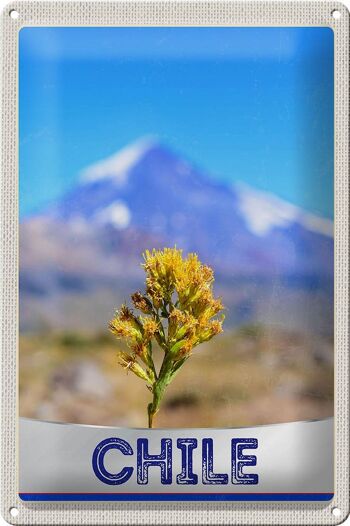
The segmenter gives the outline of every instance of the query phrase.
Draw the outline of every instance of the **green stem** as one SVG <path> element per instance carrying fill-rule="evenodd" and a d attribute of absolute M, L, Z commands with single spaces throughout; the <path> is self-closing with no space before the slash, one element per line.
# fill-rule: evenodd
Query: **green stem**
<path fill-rule="evenodd" d="M 169 384 L 171 380 L 172 370 L 172 362 L 171 358 L 169 354 L 165 354 L 163 361 L 157 380 L 153 384 L 153 401 L 148 406 L 148 424 L 149 428 L 153 428 L 154 417 L 159 410 L 160 405 L 166 388 Z"/>
<path fill-rule="evenodd" d="M 153 385 L 153 401 L 148 406 L 148 422 L 149 428 L 153 428 L 153 424 L 154 418 L 159 409 L 160 404 L 163 394 L 165 386 L 164 387 L 156 381 Z"/>
<path fill-rule="evenodd" d="M 149 350 L 148 359 L 149 362 L 148 365 L 153 373 L 156 381 L 157 377 L 157 372 L 154 363 L 152 355 L 152 345 L 150 342 L 149 346 Z"/>
<path fill-rule="evenodd" d="M 157 322 L 158 322 L 159 328 L 160 333 L 163 340 L 164 342 L 165 340 L 165 335 L 164 328 L 162 324 L 161 319 L 159 315 L 158 311 L 157 311 L 153 309 L 153 316 L 155 317 Z"/>
<path fill-rule="evenodd" d="M 154 414 L 152 410 L 152 404 L 151 402 L 148 406 L 148 426 L 150 429 L 153 428 L 153 422 Z"/>

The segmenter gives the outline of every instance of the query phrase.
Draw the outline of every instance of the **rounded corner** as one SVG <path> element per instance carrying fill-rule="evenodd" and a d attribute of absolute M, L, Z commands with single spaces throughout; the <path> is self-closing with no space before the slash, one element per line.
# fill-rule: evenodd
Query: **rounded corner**
<path fill-rule="evenodd" d="M 22 32 L 23 34 L 23 31 L 28 29 L 28 26 L 24 25 L 21 25 L 18 29 L 17 34 L 18 32 L 18 38 L 20 38 L 21 34 Z"/>
<path fill-rule="evenodd" d="M 331 10 L 331 13 L 333 13 L 333 11 L 339 11 L 341 14 L 343 18 L 344 14 L 347 21 L 348 21 L 350 17 L 350 11 L 348 7 L 345 3 L 345 2 L 341 0 L 337 0 L 336 2 L 332 3 L 330 1 L 329 6 Z M 339 22 L 341 20 L 340 18 Z"/>
<path fill-rule="evenodd" d="M 0 14 L 1 18 L 5 19 L 5 17 L 9 17 L 10 19 L 10 14 L 11 10 L 14 10 L 17 6 L 17 5 L 13 0 L 9 0 L 11 1 L 8 1 L 1 6 L 0 10 Z"/>
<path fill-rule="evenodd" d="M 348 16 L 350 15 L 350 11 L 347 5 L 341 0 L 337 0 L 336 4 L 335 2 L 335 7 L 340 8 L 346 12 Z"/>
<path fill-rule="evenodd" d="M 346 511 L 345 509 L 345 514 L 340 516 L 340 517 L 336 519 L 336 522 L 333 522 L 334 526 L 338 526 L 345 523 L 349 517 L 350 515 L 350 509 L 349 502 Z"/>
<path fill-rule="evenodd" d="M 12 518 L 7 508 L 6 510 L 4 506 L 1 506 L 0 513 L 0 520 L 1 518 L 3 522 L 4 520 L 4 524 L 12 526 L 18 525 L 18 520 L 15 519 L 17 518 Z"/>
<path fill-rule="evenodd" d="M 327 26 L 324 29 L 331 33 L 332 37 L 333 41 L 334 39 L 334 33 L 335 35 L 334 27 L 331 25 Z"/>

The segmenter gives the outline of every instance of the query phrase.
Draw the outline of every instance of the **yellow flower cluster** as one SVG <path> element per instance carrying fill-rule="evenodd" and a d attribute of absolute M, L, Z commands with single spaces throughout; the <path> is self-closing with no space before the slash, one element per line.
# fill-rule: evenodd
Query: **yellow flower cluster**
<path fill-rule="evenodd" d="M 162 251 L 146 251 L 144 257 L 145 261 L 144 266 L 147 276 L 146 281 L 147 293 L 157 307 L 161 309 L 163 315 L 168 318 L 168 344 L 171 352 L 180 357 L 190 352 L 198 344 L 209 340 L 221 331 L 223 318 L 219 320 L 211 319 L 224 309 L 221 300 L 213 298 L 213 290 L 214 276 L 211 268 L 201 263 L 196 254 L 189 254 L 187 258 L 183 258 L 182 251 L 176 248 L 166 248 Z"/>
<path fill-rule="evenodd" d="M 217 315 L 224 309 L 221 300 L 213 297 L 214 275 L 212 269 L 200 262 L 197 255 L 193 253 L 184 258 L 182 251 L 175 247 L 145 252 L 143 265 L 146 275 L 146 293 L 136 292 L 131 296 L 133 306 L 144 315 L 136 316 L 132 310 L 124 304 L 110 322 L 110 329 L 115 336 L 126 341 L 133 354 L 119 352 L 119 363 L 147 382 L 154 395 L 153 402 L 148 408 L 150 427 L 154 415 L 157 411 L 164 390 L 190 355 L 194 347 L 209 340 L 222 331 L 223 316 L 218 320 Z M 152 340 L 155 340 L 164 352 L 164 360 L 158 373 L 153 363 L 152 347 Z M 147 366 L 145 371 L 137 361 L 138 357 Z"/>

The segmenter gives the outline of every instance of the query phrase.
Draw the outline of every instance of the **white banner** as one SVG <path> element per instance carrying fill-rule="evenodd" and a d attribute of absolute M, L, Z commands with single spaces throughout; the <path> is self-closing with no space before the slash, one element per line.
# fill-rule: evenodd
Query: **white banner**
<path fill-rule="evenodd" d="M 333 419 L 313 422 L 301 422 L 233 429 L 135 429 L 52 423 L 20 419 L 20 466 L 19 489 L 21 498 L 25 500 L 276 500 L 328 500 L 332 498 L 333 486 Z"/>

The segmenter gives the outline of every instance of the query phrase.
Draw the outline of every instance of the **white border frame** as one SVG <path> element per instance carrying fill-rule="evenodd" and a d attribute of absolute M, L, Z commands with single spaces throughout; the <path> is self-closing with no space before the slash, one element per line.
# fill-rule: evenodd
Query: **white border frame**
<path fill-rule="evenodd" d="M 349 235 L 349 14 L 343 3 L 327 1 L 233 1 L 229 0 L 97 1 L 23 1 L 17 0 L 6 5 L 1 14 L 1 214 L 1 250 L 2 286 L 1 303 L 2 325 L 1 345 L 2 375 L 2 515 L 10 524 L 82 524 L 86 525 L 133 524 L 197 524 L 240 524 L 244 525 L 293 524 L 340 524 L 349 514 L 349 249 L 348 241 Z M 330 503 L 266 503 L 214 502 L 192 503 L 188 502 L 150 503 L 127 502 L 87 503 L 25 503 L 20 500 L 17 493 L 18 452 L 17 433 L 18 271 L 18 171 L 17 159 L 18 145 L 17 110 L 18 88 L 17 80 L 18 32 L 24 26 L 83 26 L 89 26 L 311 26 L 324 26 L 333 28 L 335 48 L 335 497 Z M 13 19 L 8 15 L 12 8 L 19 12 L 19 19 Z M 15 519 L 9 512 L 10 507 L 18 507 L 19 513 Z M 334 19 L 331 12 L 335 9 L 341 13 L 340 19 Z M 333 507 L 340 508 L 340 516 L 334 516 L 332 512 Z"/>

